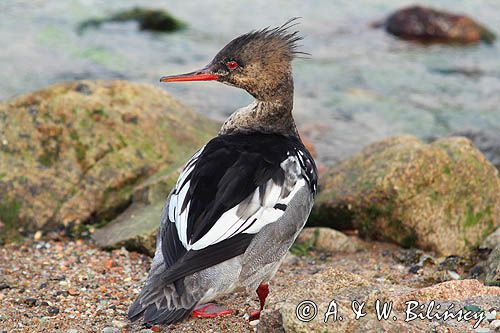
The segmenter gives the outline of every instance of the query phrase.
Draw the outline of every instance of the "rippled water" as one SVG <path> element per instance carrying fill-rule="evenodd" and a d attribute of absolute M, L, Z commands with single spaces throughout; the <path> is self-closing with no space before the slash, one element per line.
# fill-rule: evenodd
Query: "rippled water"
<path fill-rule="evenodd" d="M 323 0 L 233 1 L 227 0 L 191 1 L 155 0 L 154 6 L 166 9 L 190 24 L 189 29 L 173 34 L 161 34 L 139 31 L 135 23 L 109 23 L 80 35 L 76 31 L 77 24 L 86 19 L 101 16 L 138 5 L 153 6 L 151 1 L 76 0 L 72 1 L 40 0 L 21 1 L 1 0 L 0 5 L 0 95 L 2 99 L 64 80 L 121 78 L 155 84 L 162 75 L 190 71 L 206 64 L 227 41 L 254 28 L 279 25 L 292 16 L 302 16 L 300 30 L 305 37 L 302 48 L 313 55 L 311 59 L 295 61 L 294 67 L 296 83 L 295 116 L 300 127 L 315 143 L 323 162 L 337 161 L 357 151 L 366 144 L 390 135 L 406 133 L 424 137 L 445 135 L 464 128 L 492 128 L 500 130 L 500 44 L 465 47 L 430 46 L 424 47 L 396 40 L 380 30 L 371 29 L 368 25 L 394 10 L 413 2 L 390 0 Z M 251 97 L 239 90 L 212 82 L 171 84 L 162 86 L 185 103 L 206 114 L 221 120 L 237 108 L 249 102 Z M 467 13 L 500 34 L 500 0 L 444 0 L 419 2 L 458 12 Z M 454 73 L 465 70 L 468 74 Z"/>

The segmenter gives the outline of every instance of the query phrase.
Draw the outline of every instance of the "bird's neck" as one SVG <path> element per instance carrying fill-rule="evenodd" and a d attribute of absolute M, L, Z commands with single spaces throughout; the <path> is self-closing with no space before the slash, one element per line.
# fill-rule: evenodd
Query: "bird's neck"
<path fill-rule="evenodd" d="M 292 115 L 293 103 L 293 82 L 289 89 L 284 89 L 274 96 L 270 96 L 263 99 L 256 98 L 251 104 L 235 111 L 224 123 L 219 133 L 220 135 L 225 134 L 230 134 L 256 132 L 274 134 L 281 134 L 287 136 L 294 136 L 298 137 L 297 129 Z"/>

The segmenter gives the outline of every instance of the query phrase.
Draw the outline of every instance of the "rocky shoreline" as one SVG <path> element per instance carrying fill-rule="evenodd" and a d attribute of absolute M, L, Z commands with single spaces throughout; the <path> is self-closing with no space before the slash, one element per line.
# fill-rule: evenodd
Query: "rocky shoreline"
<path fill-rule="evenodd" d="M 500 287 L 487 287 L 464 271 L 463 258 L 434 257 L 430 253 L 417 250 L 405 250 L 393 244 L 361 241 L 354 236 L 331 235 L 331 237 L 345 237 L 359 245 L 356 249 L 319 245 L 321 252 L 313 246 L 300 255 L 289 255 L 272 282 L 269 302 L 260 322 L 247 322 L 248 313 L 259 305 L 256 295 L 239 292 L 219 300 L 219 303 L 237 310 L 236 314 L 215 319 L 190 319 L 174 326 L 146 328 L 129 324 L 125 316 L 128 304 L 132 301 L 148 271 L 150 260 L 148 256 L 122 249 L 109 252 L 98 249 L 92 242 L 81 240 L 76 241 L 55 237 L 51 240 L 33 242 L 21 245 L 6 245 L 0 249 L 0 257 L 10 259 L 0 261 L 0 300 L 3 305 L 0 309 L 0 331 L 15 332 L 126 332 L 205 332 L 210 331 L 252 332 L 256 329 L 260 332 L 334 332 L 378 330 L 392 331 L 485 332 L 499 324 L 500 314 L 498 303 Z M 486 317 L 475 331 L 473 321 L 442 321 L 416 320 L 407 323 L 400 304 L 409 299 L 417 299 L 423 303 L 433 299 L 444 307 L 454 303 L 456 309 L 467 308 L 484 312 Z M 303 324 L 295 318 L 296 306 L 305 298 L 317 302 L 320 312 L 317 319 Z M 399 320 L 376 321 L 373 303 L 376 299 L 395 302 L 395 313 Z M 321 318 L 331 299 L 337 300 L 340 313 L 345 315 L 345 320 L 325 324 Z M 350 305 L 353 300 L 367 303 L 368 318 L 353 320 Z M 421 268 L 415 269 L 419 262 L 425 263 Z M 294 281 L 294 288 L 290 288 L 290 281 Z"/>
<path fill-rule="evenodd" d="M 300 332 L 389 330 L 455 332 L 486 332 L 500 325 L 500 237 L 500 179 L 495 164 L 498 157 L 494 146 L 476 136 L 443 138 L 427 143 L 411 136 L 392 137 L 368 146 L 358 154 L 336 165 L 321 167 L 320 192 L 309 222 L 273 282 L 268 305 L 260 321 L 248 323 L 246 314 L 257 306 L 256 297 L 241 292 L 228 296 L 220 302 L 238 309 L 235 315 L 209 320 L 192 319 L 168 328 L 131 326 L 124 314 L 146 275 L 155 246 L 155 239 L 163 201 L 175 181 L 183 161 L 217 131 L 218 124 L 189 110 L 155 87 L 122 81 L 83 81 L 56 85 L 0 104 L 0 118 L 5 127 L 0 130 L 0 233 L 4 245 L 0 247 L 0 300 L 4 305 L 0 310 L 0 331 L 122 332 L 175 330 L 181 332 L 231 331 Z M 318 308 L 325 309 L 334 297 L 341 309 L 349 309 L 353 300 L 366 303 L 370 315 L 356 321 L 348 310 L 343 321 L 325 324 L 320 317 L 306 323 L 297 320 L 296 307 L 303 299 L 317 300 Z M 419 320 L 404 322 L 404 303 L 415 298 L 424 303 L 434 300 L 443 308 L 453 304 L 457 309 L 484 314 L 485 318 L 466 321 Z M 394 302 L 396 320 L 378 320 L 372 315 L 376 299 Z"/>

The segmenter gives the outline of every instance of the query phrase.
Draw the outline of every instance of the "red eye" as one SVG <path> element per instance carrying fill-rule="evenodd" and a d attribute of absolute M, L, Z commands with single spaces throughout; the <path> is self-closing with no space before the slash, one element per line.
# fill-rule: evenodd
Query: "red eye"
<path fill-rule="evenodd" d="M 238 63 L 235 61 L 230 61 L 226 64 L 228 68 L 232 70 L 238 67 Z"/>

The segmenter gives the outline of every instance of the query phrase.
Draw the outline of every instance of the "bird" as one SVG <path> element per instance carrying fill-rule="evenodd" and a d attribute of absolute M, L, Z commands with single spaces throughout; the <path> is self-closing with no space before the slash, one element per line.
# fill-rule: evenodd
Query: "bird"
<path fill-rule="evenodd" d="M 251 31 L 234 39 L 221 49 L 209 64 L 200 70 L 184 74 L 161 77 L 160 82 L 215 81 L 246 90 L 254 99 L 252 103 L 233 112 L 223 124 L 217 136 L 200 148 L 185 165 L 174 187 L 167 198 L 161 215 L 155 253 L 148 276 L 138 296 L 129 308 L 128 317 L 132 322 L 141 319 L 144 324 L 157 325 L 177 323 L 189 317 L 212 317 L 229 314 L 233 311 L 210 302 L 219 297 L 239 290 L 256 291 L 261 308 L 250 315 L 250 320 L 259 318 L 269 291 L 269 283 L 306 222 L 311 210 L 317 190 L 318 175 L 314 159 L 301 141 L 292 113 L 294 88 L 291 61 L 308 53 L 300 52 L 298 42 L 303 39 L 293 28 L 297 23 L 294 17 L 281 26 Z"/>

